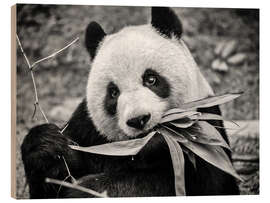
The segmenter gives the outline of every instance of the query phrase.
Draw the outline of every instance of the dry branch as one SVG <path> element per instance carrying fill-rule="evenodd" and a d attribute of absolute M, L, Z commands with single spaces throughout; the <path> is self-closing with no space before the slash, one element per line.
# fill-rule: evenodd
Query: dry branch
<path fill-rule="evenodd" d="M 35 68 L 33 67 L 35 66 L 39 63 L 43 61 L 47 60 L 55 56 L 66 49 L 79 40 L 79 37 L 78 37 L 75 39 L 67 45 L 61 49 L 48 56 L 44 58 L 40 59 L 32 64 L 31 67 L 31 68 Z"/>
<path fill-rule="evenodd" d="M 64 162 L 65 166 L 67 170 L 68 176 L 67 175 L 66 179 L 70 177 L 72 181 L 72 183 L 76 184 L 77 181 L 76 180 L 72 175 L 70 171 L 66 161 L 63 155 L 62 158 Z"/>
<path fill-rule="evenodd" d="M 69 124 L 67 123 L 64 128 L 59 132 L 62 133 L 65 131 Z"/>
<path fill-rule="evenodd" d="M 108 197 L 107 194 L 107 192 L 105 191 L 101 193 L 99 193 L 93 190 L 83 187 L 79 185 L 74 184 L 67 182 L 54 179 L 48 178 L 46 178 L 45 181 L 47 183 L 51 183 L 59 185 L 70 188 L 78 190 L 95 196 L 98 197 Z"/>
<path fill-rule="evenodd" d="M 59 157 L 61 156 L 58 157 L 61 158 L 62 158 L 64 162 L 65 166 L 67 170 L 68 176 L 65 177 L 63 181 L 64 182 L 69 178 L 71 178 L 71 180 L 73 184 L 77 184 L 77 180 L 72 176 L 68 166 L 64 157 L 64 156 Z M 60 187 L 58 189 L 57 194 L 57 198 L 62 187 L 62 185 L 60 185 Z"/>
<path fill-rule="evenodd" d="M 19 38 L 17 34 L 16 33 L 16 38 L 21 51 L 27 63 L 28 67 L 29 70 L 31 75 L 32 81 L 34 88 L 35 98 L 34 107 L 34 111 L 32 116 L 32 120 L 34 118 L 36 111 L 37 107 L 38 107 L 43 116 L 47 123 L 49 123 L 49 122 L 40 104 L 39 105 L 39 100 L 36 86 L 35 79 L 33 71 L 34 66 L 35 66 L 39 63 L 43 61 L 47 60 L 55 56 L 63 51 L 79 40 L 79 36 L 67 45 L 61 49 L 44 58 L 40 59 L 39 60 L 35 62 L 31 65 L 28 58 L 25 53 Z"/>
<path fill-rule="evenodd" d="M 43 116 L 47 123 L 49 123 L 47 118 L 44 112 L 39 103 L 38 95 L 36 86 L 34 74 L 32 70 L 32 67 L 24 51 L 18 36 L 16 33 L 16 36 L 18 43 L 19 46 L 27 63 L 28 67 L 28 68 L 30 71 L 31 76 L 33 85 L 34 87 L 35 98 L 34 107 L 34 111 L 32 116 L 32 120 L 34 117 L 36 112 L 36 108 L 38 107 Z"/>

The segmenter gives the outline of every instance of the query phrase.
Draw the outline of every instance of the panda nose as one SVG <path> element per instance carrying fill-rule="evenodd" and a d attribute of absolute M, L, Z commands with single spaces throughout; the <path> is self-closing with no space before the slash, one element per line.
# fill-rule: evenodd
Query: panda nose
<path fill-rule="evenodd" d="M 128 120 L 128 121 L 125 123 L 129 126 L 136 129 L 142 130 L 145 126 L 146 124 L 149 120 L 151 116 L 150 114 L 145 114 L 147 115 L 142 115 Z"/>

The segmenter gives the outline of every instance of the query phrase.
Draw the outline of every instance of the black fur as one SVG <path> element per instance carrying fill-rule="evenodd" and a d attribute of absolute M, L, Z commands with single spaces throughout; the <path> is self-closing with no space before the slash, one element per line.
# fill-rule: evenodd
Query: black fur
<path fill-rule="evenodd" d="M 104 101 L 104 106 L 107 113 L 112 116 L 116 114 L 117 102 L 120 92 L 117 86 L 112 82 L 110 82 L 107 87 L 107 91 Z M 112 94 L 113 92 L 117 92 L 117 93 L 113 98 Z"/>
<path fill-rule="evenodd" d="M 100 25 L 96 22 L 91 22 L 87 27 L 85 37 L 85 45 L 89 54 L 90 54 L 92 60 L 93 60 L 96 54 L 97 49 L 100 43 L 104 38 L 106 35 L 106 34 Z"/>
<path fill-rule="evenodd" d="M 169 8 L 165 7 L 153 7 L 152 10 L 152 18 L 151 23 L 154 28 L 162 34 L 168 37 L 168 38 L 172 38 L 173 35 L 180 39 L 183 31 L 182 29 L 182 25 L 175 13 Z"/>
<path fill-rule="evenodd" d="M 44 180 L 47 177 L 63 180 L 68 174 L 63 161 L 59 156 L 63 156 L 67 162 L 73 176 L 78 179 L 82 185 L 101 192 L 106 189 L 109 196 L 168 196 L 175 195 L 174 188 L 174 179 L 171 161 L 168 148 L 164 140 L 161 136 L 156 135 L 142 151 L 138 155 L 134 156 L 134 160 L 130 157 L 111 157 L 79 152 L 70 149 L 67 145 L 77 143 L 82 146 L 88 146 L 100 144 L 107 142 L 96 130 L 87 111 L 85 99 L 78 107 L 71 118 L 63 135 L 59 132 L 59 128 L 52 124 L 46 124 L 33 128 L 25 138 L 21 149 L 27 180 L 29 184 L 31 198 L 79 197 L 91 197 L 88 194 L 62 187 L 58 194 L 59 186 L 45 183 Z M 202 160 L 196 156 L 197 170 L 195 170 L 187 158 L 185 158 L 185 174 L 187 195 L 205 195 L 238 194 L 238 189 L 234 178 Z M 210 113 L 213 110 L 209 109 Z M 223 136 L 226 136 L 224 131 Z"/>
<path fill-rule="evenodd" d="M 49 177 L 53 177 L 62 180 L 68 175 L 64 165 L 63 156 L 75 177 L 80 177 L 86 173 L 83 169 L 83 162 L 80 153 L 70 149 L 67 144 L 73 144 L 74 142 L 66 136 L 64 136 L 59 132 L 59 128 L 53 124 L 45 124 L 32 128 L 28 134 L 25 138 L 21 147 L 21 152 L 25 170 L 27 180 L 29 184 L 30 198 L 56 198 L 57 186 L 50 184 L 44 184 L 44 178 Z"/>
<path fill-rule="evenodd" d="M 156 78 L 156 83 L 154 85 L 150 86 L 147 87 L 152 90 L 155 94 L 162 98 L 166 98 L 169 97 L 170 93 L 170 86 L 166 79 L 155 71 L 150 69 L 147 69 L 143 75 L 142 77 L 143 81 L 143 85 L 146 86 L 147 86 L 145 81 L 148 76 L 151 75 L 155 76 Z"/>

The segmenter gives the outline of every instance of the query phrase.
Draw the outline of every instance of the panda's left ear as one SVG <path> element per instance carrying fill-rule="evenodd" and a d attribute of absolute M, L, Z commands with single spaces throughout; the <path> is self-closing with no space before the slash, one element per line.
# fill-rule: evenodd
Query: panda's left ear
<path fill-rule="evenodd" d="M 85 37 L 85 45 L 89 54 L 90 54 L 92 61 L 96 55 L 96 52 L 98 47 L 100 43 L 104 38 L 106 35 L 106 34 L 100 25 L 96 22 L 90 22 L 88 26 L 87 27 Z"/>
<path fill-rule="evenodd" d="M 172 36 L 175 36 L 180 39 L 182 34 L 182 25 L 176 14 L 173 11 L 173 10 L 167 7 L 152 7 L 152 15 L 151 24 L 157 31 L 166 36 L 170 38 L 172 38 Z"/>

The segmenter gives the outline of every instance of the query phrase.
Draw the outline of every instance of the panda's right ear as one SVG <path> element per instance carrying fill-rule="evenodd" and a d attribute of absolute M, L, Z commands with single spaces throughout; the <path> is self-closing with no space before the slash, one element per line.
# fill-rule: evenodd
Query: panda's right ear
<path fill-rule="evenodd" d="M 93 60 L 96 55 L 96 52 L 100 42 L 103 40 L 106 35 L 106 34 L 100 25 L 96 22 L 90 22 L 88 26 L 87 27 L 85 37 L 85 45 L 89 54 L 90 55 L 92 60 Z"/>
<path fill-rule="evenodd" d="M 179 38 L 180 40 L 183 31 L 181 22 L 177 16 L 173 11 L 171 8 L 165 7 L 152 7 L 152 14 L 151 25 L 160 33 L 170 38 L 172 38 L 173 35 Z"/>

